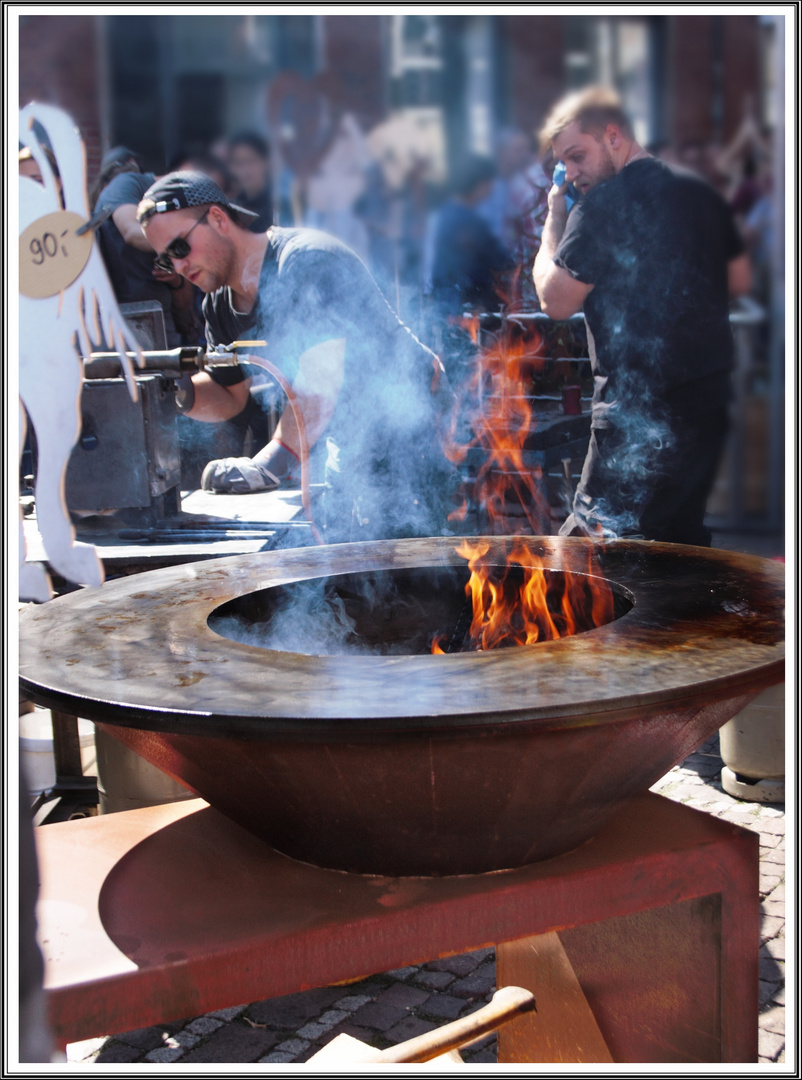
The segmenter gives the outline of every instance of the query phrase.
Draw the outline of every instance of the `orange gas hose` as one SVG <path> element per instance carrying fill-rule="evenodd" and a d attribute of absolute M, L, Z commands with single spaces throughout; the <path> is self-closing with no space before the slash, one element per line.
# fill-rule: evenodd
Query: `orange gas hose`
<path fill-rule="evenodd" d="M 294 415 L 298 432 L 299 442 L 302 505 L 316 542 L 321 545 L 325 543 L 316 526 L 311 508 L 309 477 L 309 448 L 303 416 L 295 394 L 289 382 L 277 367 L 269 361 L 253 354 L 245 354 L 240 358 L 238 353 L 238 360 L 259 366 L 268 372 L 278 383 L 286 396 Z M 246 344 L 256 344 L 254 341 Z"/>

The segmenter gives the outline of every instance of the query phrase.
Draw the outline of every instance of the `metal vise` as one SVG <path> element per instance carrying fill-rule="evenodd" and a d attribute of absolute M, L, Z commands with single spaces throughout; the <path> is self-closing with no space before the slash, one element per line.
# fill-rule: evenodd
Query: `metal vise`
<path fill-rule="evenodd" d="M 121 374 L 120 354 L 112 352 L 94 353 L 83 359 L 85 381 L 81 400 L 82 428 L 67 469 L 65 492 L 68 506 L 73 512 L 94 514 L 101 511 L 118 510 L 128 525 L 152 525 L 180 511 L 181 464 L 176 404 L 176 382 L 185 374 L 201 371 L 213 364 L 237 365 L 236 351 L 208 353 L 201 345 L 170 349 L 143 350 L 136 379 L 140 401 L 132 402 Z"/>

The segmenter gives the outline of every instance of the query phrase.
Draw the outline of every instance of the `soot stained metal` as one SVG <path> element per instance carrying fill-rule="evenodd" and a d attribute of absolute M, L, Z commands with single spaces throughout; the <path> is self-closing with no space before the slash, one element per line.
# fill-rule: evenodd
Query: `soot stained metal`
<path fill-rule="evenodd" d="M 428 656 L 426 640 L 463 611 L 466 572 L 450 538 L 389 541 L 273 552 L 163 569 L 66 596 L 23 613 L 21 627 L 22 684 L 39 702 L 92 719 L 244 826 L 291 856 L 334 869 L 396 876 L 476 873 L 518 866 L 569 851 L 598 832 L 624 800 L 647 788 L 766 687 L 783 680 L 783 571 L 776 563 L 733 553 L 637 541 L 594 542 L 583 538 L 518 537 L 554 576 L 587 574 L 590 554 L 615 598 L 615 618 L 584 632 L 520 647 Z M 213 628 L 234 604 L 242 620 L 260 623 L 278 594 L 324 578 L 347 599 L 360 579 L 394 583 L 383 604 L 370 606 L 363 587 L 349 611 L 360 636 L 373 637 L 372 654 L 313 655 L 268 649 L 222 636 Z M 513 540 L 489 536 L 489 559 L 503 565 Z"/>

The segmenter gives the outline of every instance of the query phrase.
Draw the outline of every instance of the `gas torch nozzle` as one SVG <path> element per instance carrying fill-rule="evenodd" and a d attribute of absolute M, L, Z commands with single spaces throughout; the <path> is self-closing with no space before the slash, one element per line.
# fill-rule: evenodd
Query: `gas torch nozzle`
<path fill-rule="evenodd" d="M 265 341 L 250 341 L 236 341 L 226 346 L 217 346 L 212 352 L 201 346 L 188 346 L 165 350 L 142 350 L 140 354 L 131 351 L 126 354 L 132 361 L 135 372 L 142 374 L 157 373 L 168 379 L 179 380 L 184 374 L 200 372 L 209 367 L 239 366 L 238 350 L 254 349 L 266 345 Z M 117 352 L 94 352 L 83 359 L 85 379 L 102 379 L 121 377 L 121 354 Z"/>
<path fill-rule="evenodd" d="M 131 351 L 126 354 L 131 360 L 135 373 L 148 374 L 158 373 L 169 379 L 179 379 L 184 373 L 201 371 L 204 367 L 205 349 L 201 346 L 188 346 L 165 350 L 142 350 L 140 354 Z M 122 376 L 121 363 L 121 354 L 117 352 L 100 352 L 91 354 L 83 360 L 85 379 L 103 379 L 116 378 Z"/>

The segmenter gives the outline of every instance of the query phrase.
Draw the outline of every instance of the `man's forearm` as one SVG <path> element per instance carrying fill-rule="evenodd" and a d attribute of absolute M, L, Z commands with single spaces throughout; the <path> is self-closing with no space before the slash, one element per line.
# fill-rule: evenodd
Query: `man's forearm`
<path fill-rule="evenodd" d="M 209 423 L 227 421 L 240 413 L 247 403 L 251 379 L 247 379 L 231 386 L 223 386 L 213 381 L 207 373 L 203 372 L 192 376 L 194 398 L 191 408 L 184 413 L 191 419 Z"/>
<path fill-rule="evenodd" d="M 550 211 L 544 225 L 540 246 L 534 264 L 534 278 L 536 290 L 540 292 L 547 276 L 554 264 L 553 260 L 563 236 L 568 218 Z"/>

